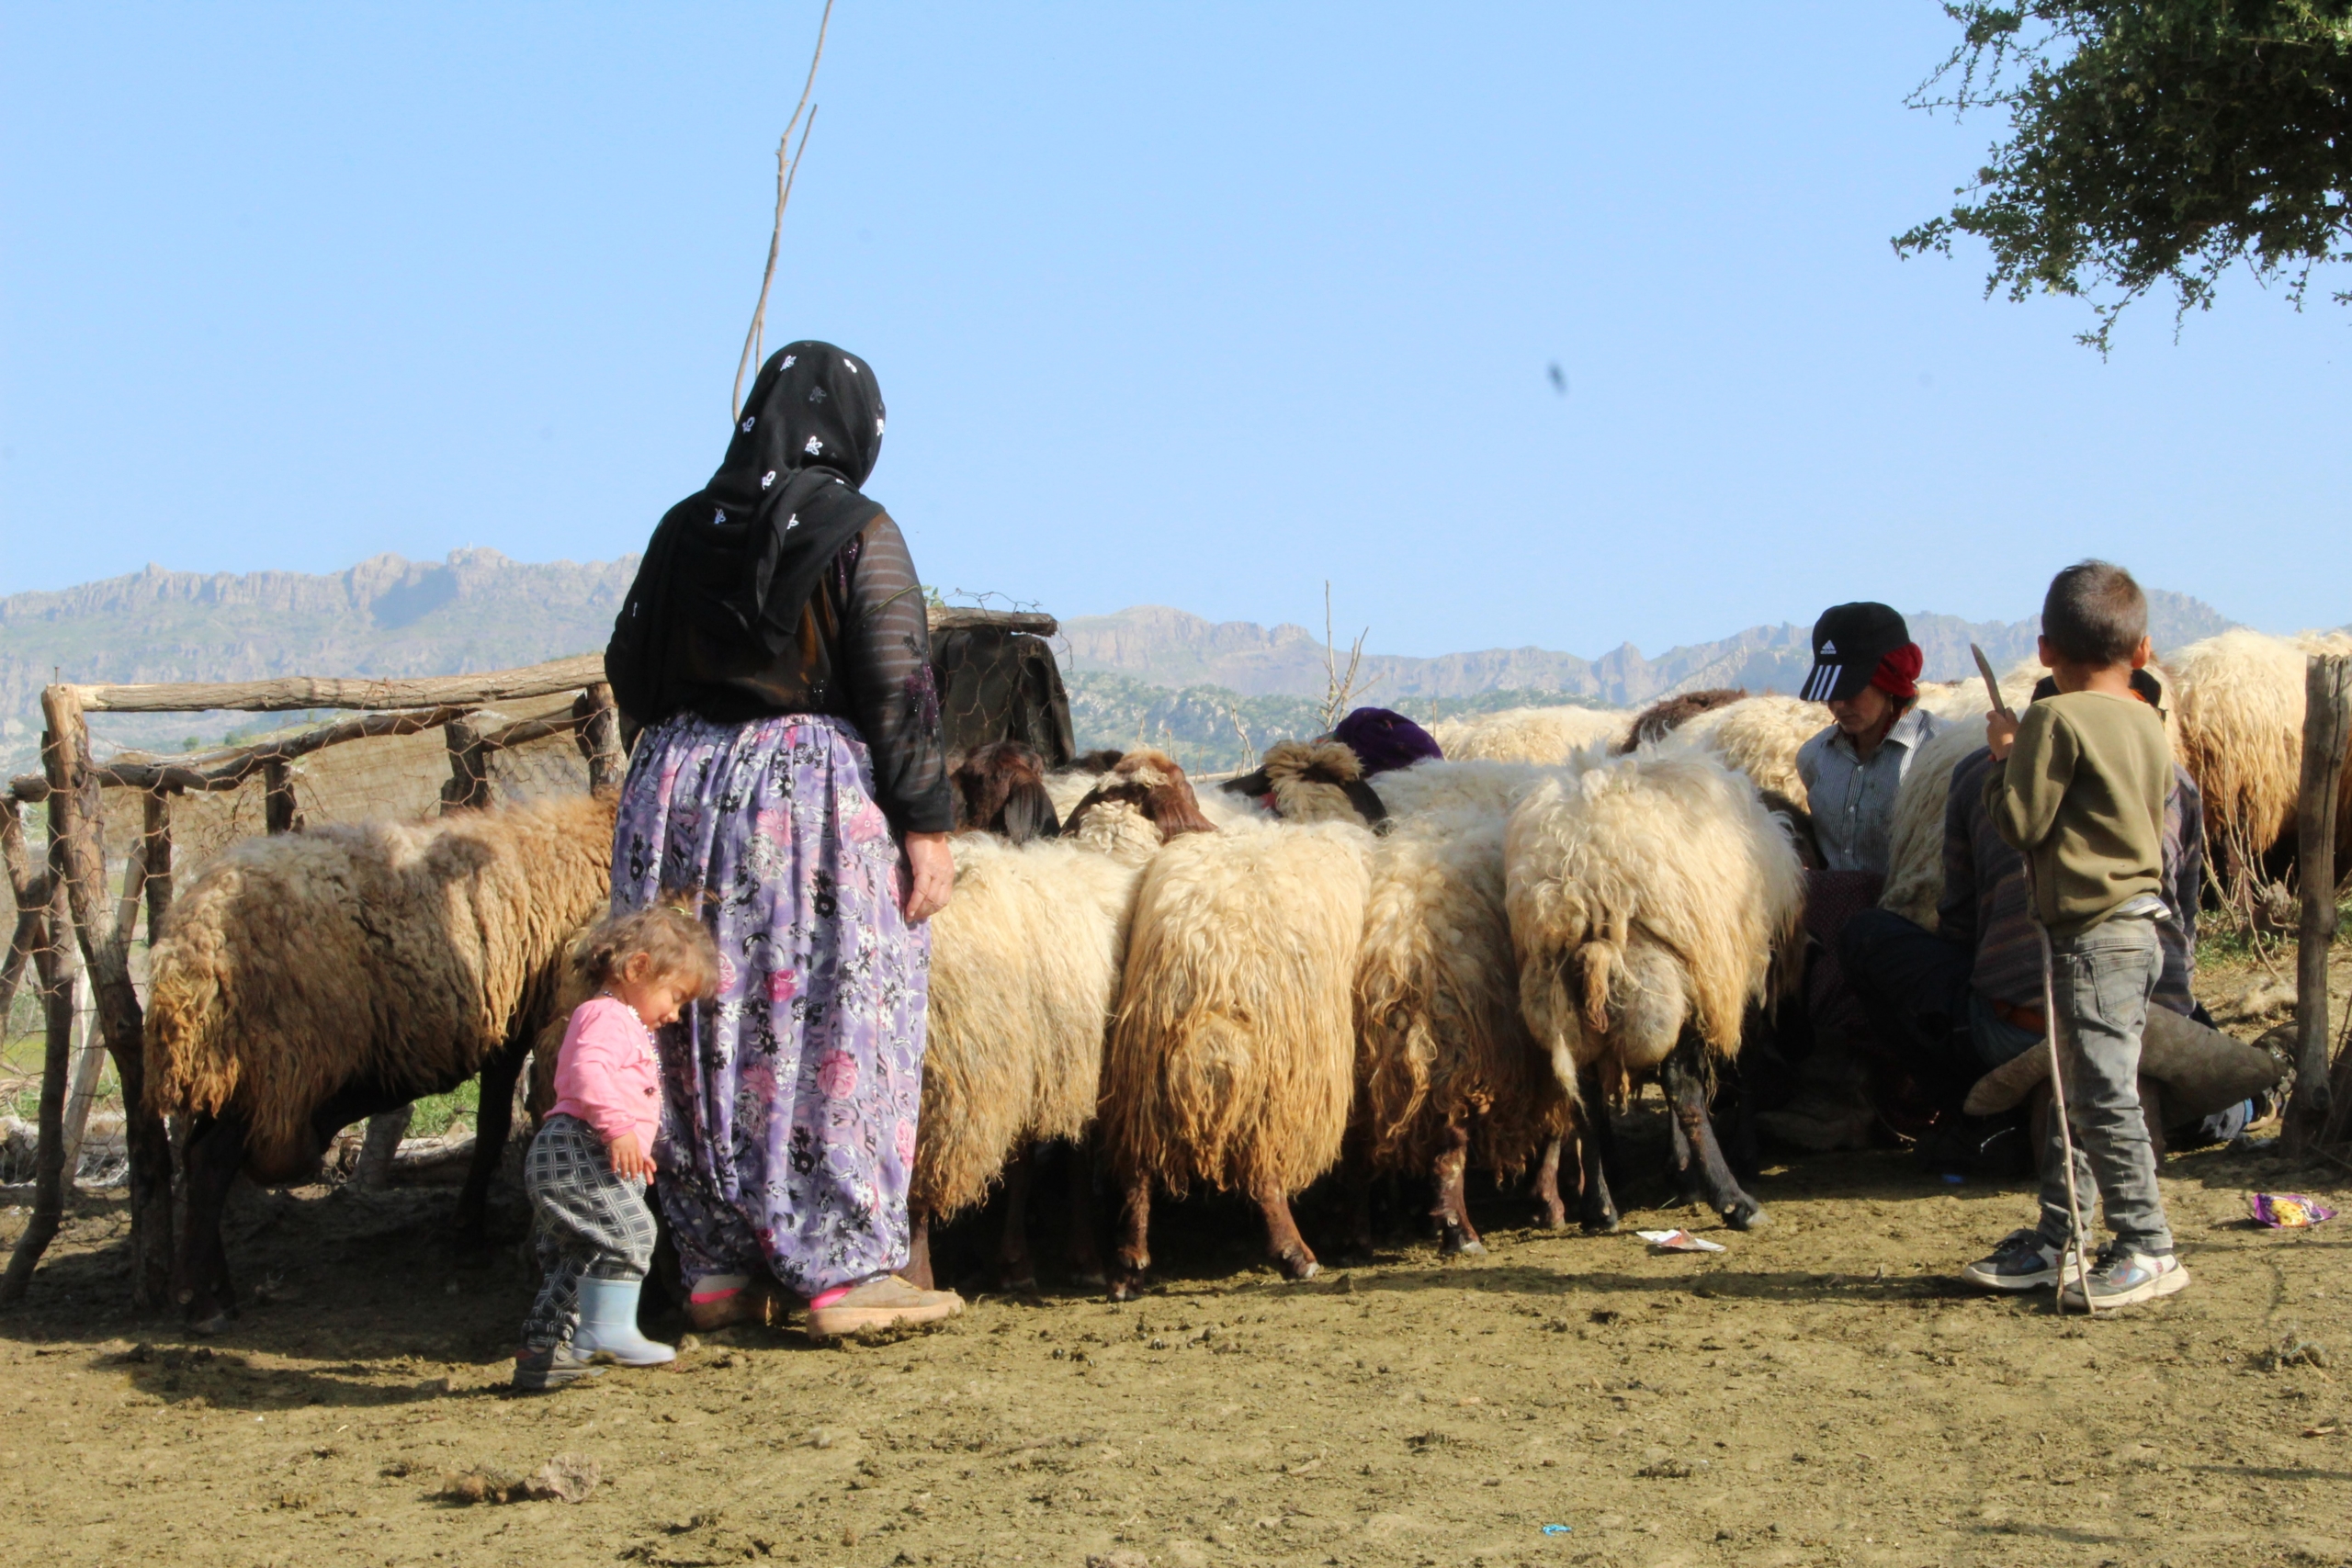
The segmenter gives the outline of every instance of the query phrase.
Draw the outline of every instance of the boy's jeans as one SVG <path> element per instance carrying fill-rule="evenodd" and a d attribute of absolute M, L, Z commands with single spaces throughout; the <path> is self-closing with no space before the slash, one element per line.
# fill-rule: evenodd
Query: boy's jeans
<path fill-rule="evenodd" d="M 2155 1163 L 2137 1093 L 2143 1027 L 2163 961 L 2154 921 L 2146 918 L 2115 916 L 2076 937 L 2053 942 L 2052 987 L 2076 1167 L 2075 1182 L 2087 1213 L 2097 1193 L 2118 1243 L 2146 1255 L 2169 1255 L 2175 1247 L 2158 1191 Z M 2040 1235 L 2046 1244 L 2063 1249 L 2073 1235 L 2058 1117 L 2052 1111 L 2043 1148 Z"/>

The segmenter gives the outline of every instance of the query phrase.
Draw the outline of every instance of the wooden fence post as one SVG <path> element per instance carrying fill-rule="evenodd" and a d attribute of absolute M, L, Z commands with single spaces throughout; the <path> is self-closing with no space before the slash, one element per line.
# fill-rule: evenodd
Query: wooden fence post
<path fill-rule="evenodd" d="M 453 719 L 444 726 L 445 739 L 452 776 L 442 787 L 443 812 L 488 806 L 491 801 L 487 749 L 477 714 Z"/>
<path fill-rule="evenodd" d="M 264 764 L 265 795 L 265 824 L 266 834 L 275 835 L 300 829 L 304 825 L 293 787 L 292 764 L 285 759 L 272 759 Z"/>
<path fill-rule="evenodd" d="M 2352 656 L 2312 655 L 2306 665 L 2306 705 L 2298 822 L 2298 858 L 2301 901 L 2297 963 L 2297 1077 L 2289 1125 L 2298 1145 L 2337 1129 L 2343 1117 L 2335 1111 L 2330 1077 L 2327 976 L 2329 952 L 2336 929 L 2335 830 L 2342 773 L 2352 734 Z"/>
<path fill-rule="evenodd" d="M 150 949 L 163 931 L 174 894 L 174 848 L 171 796 L 160 790 L 148 793 L 143 799 L 144 816 L 141 853 L 144 873 L 148 928 Z"/>
<path fill-rule="evenodd" d="M 32 1213 L 0 1280 L 0 1303 L 15 1303 L 26 1297 L 35 1268 L 62 1224 L 66 1179 L 63 1164 L 62 1123 L 74 1024 L 79 1011 L 75 970 L 69 963 L 71 933 L 65 919 L 66 894 L 53 870 L 62 858 L 53 844 L 51 877 L 44 879 L 51 902 L 41 910 L 32 955 L 44 1004 L 46 1036 Z"/>
<path fill-rule="evenodd" d="M 589 767 L 591 790 L 601 793 L 618 789 L 624 779 L 628 760 L 621 743 L 618 711 L 609 684 L 599 681 L 588 686 L 574 705 L 574 714 L 584 721 L 576 737 Z"/>
<path fill-rule="evenodd" d="M 142 1309 L 163 1306 L 169 1298 L 174 1247 L 169 1140 L 162 1118 L 146 1100 L 143 1075 L 143 1010 L 129 973 L 126 949 L 115 942 L 106 915 L 97 795 L 98 784 L 89 758 L 87 729 L 78 694 L 72 686 L 52 685 L 42 692 L 49 742 L 44 760 L 49 785 L 52 843 L 62 851 L 59 867 L 74 930 L 91 978 L 102 1037 L 114 1060 L 124 1100 L 130 1170 L 132 1298 Z"/>

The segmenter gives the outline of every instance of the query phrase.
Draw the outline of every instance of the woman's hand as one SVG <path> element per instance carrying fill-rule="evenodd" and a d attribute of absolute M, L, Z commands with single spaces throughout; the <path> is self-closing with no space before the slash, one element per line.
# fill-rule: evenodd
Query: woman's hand
<path fill-rule="evenodd" d="M 904 901 L 904 914 L 910 924 L 923 922 L 945 907 L 953 891 L 954 865 L 945 832 L 911 832 L 905 835 L 904 848 L 910 874 Z"/>
<path fill-rule="evenodd" d="M 636 1134 L 624 1134 L 607 1144 L 608 1159 L 613 1172 L 623 1179 L 651 1179 L 655 1173 L 655 1165 L 650 1155 L 642 1148 Z"/>

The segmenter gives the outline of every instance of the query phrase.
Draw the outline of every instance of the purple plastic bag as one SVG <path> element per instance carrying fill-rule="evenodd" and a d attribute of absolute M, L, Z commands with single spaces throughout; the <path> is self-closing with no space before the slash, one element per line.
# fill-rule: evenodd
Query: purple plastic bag
<path fill-rule="evenodd" d="M 2275 1228 L 2293 1228 L 2307 1227 L 2335 1217 L 2336 1212 L 2301 1193 L 2255 1193 L 2250 1200 L 2251 1215 L 2260 1224 Z"/>

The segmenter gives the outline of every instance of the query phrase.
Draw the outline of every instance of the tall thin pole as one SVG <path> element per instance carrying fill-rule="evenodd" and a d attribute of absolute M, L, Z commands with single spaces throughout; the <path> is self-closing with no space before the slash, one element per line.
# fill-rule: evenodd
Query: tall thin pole
<path fill-rule="evenodd" d="M 801 153 L 805 152 L 808 131 L 812 130 L 816 110 L 808 105 L 829 28 L 832 0 L 826 0 L 812 59 L 801 96 L 777 146 L 777 196 L 771 241 L 758 299 L 730 394 L 730 422 L 741 420 L 742 383 L 751 367 L 759 361 L 763 343 L 764 314 L 779 253 L 782 224 Z M 802 130 L 798 149 L 787 156 L 795 128 Z M 808 118 L 807 126 L 801 125 L 804 110 Z"/>

